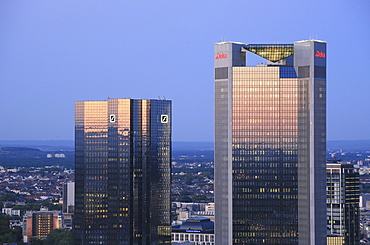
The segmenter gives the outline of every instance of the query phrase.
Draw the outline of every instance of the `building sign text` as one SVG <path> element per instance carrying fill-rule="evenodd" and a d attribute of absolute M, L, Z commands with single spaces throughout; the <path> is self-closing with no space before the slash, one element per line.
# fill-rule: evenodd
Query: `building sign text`
<path fill-rule="evenodd" d="M 227 58 L 227 54 L 221 53 L 217 53 L 217 55 L 215 59 L 222 59 Z"/>
<path fill-rule="evenodd" d="M 316 51 L 315 57 L 320 57 L 325 58 L 326 56 L 326 54 L 322 52 L 318 51 Z"/>

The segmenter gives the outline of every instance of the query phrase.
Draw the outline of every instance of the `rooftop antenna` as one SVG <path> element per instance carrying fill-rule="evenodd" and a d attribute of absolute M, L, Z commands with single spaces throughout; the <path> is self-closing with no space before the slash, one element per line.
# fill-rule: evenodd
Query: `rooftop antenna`
<path fill-rule="evenodd" d="M 163 96 L 164 100 L 166 100 L 165 96 Z"/>

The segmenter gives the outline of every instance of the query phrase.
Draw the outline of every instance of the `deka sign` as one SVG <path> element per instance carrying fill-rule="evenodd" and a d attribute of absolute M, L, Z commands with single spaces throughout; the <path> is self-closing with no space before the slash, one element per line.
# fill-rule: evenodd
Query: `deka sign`
<path fill-rule="evenodd" d="M 326 57 L 326 54 L 322 52 L 318 51 L 316 51 L 315 57 L 319 57 L 324 58 Z"/>
<path fill-rule="evenodd" d="M 227 54 L 221 53 L 217 53 L 216 57 L 214 58 L 217 59 L 222 59 L 227 58 Z"/>

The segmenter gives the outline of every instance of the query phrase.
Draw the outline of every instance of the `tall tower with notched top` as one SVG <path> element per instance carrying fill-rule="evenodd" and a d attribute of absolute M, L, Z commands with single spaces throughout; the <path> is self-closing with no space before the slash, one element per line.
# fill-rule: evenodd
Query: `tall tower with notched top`
<path fill-rule="evenodd" d="M 74 223 L 75 244 L 171 244 L 171 221 L 170 217 L 171 205 L 170 191 L 171 183 L 171 101 L 167 100 L 108 99 L 107 101 L 83 101 L 75 102 L 75 160 L 76 182 L 75 221 Z"/>
<path fill-rule="evenodd" d="M 326 41 L 307 40 L 288 44 L 248 44 L 233 42 L 216 43 L 214 51 L 215 73 L 215 241 L 218 245 L 230 244 L 282 244 L 321 245 L 326 244 L 326 173 L 325 169 L 326 135 Z M 266 59 L 267 63 L 252 67 L 246 66 L 246 52 L 251 52 Z"/>

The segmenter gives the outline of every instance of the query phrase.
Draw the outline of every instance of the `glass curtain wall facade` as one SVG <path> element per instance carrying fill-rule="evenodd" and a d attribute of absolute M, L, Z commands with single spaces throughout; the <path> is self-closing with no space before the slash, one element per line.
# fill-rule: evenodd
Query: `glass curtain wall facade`
<path fill-rule="evenodd" d="M 237 244 L 259 244 L 263 243 L 278 244 L 297 244 L 297 226 L 298 200 L 297 145 L 297 95 L 298 90 L 297 78 L 281 78 L 280 73 L 280 67 L 234 67 L 233 72 L 233 117 L 232 130 L 233 139 L 232 144 L 233 164 L 233 241 Z M 291 77 L 295 77 L 294 69 L 290 69 Z"/>
<path fill-rule="evenodd" d="M 309 40 L 293 44 L 271 45 L 247 45 L 242 43 L 224 42 L 215 44 L 215 207 L 216 211 L 215 224 L 215 244 L 326 244 L 325 219 L 325 151 L 326 147 L 325 108 L 325 76 L 316 81 L 313 74 L 316 66 L 324 64 L 321 60 L 315 61 L 315 50 L 326 53 L 325 42 Z M 247 50 L 270 60 L 267 64 L 251 67 L 246 66 L 245 54 Z M 322 74 L 325 69 L 318 68 Z"/>
<path fill-rule="evenodd" d="M 75 102 L 75 143 L 76 195 L 74 228 L 75 234 L 75 244 L 171 244 L 170 198 L 171 174 L 171 101 L 162 100 L 110 99 L 106 101 L 85 101 Z"/>
<path fill-rule="evenodd" d="M 360 244 L 359 211 L 359 197 L 360 193 L 359 178 L 359 171 L 351 164 L 340 163 L 340 161 L 334 161 L 327 162 L 327 224 L 328 234 L 332 236 L 340 236 L 344 237 L 344 244 L 349 245 L 356 245 Z"/>

